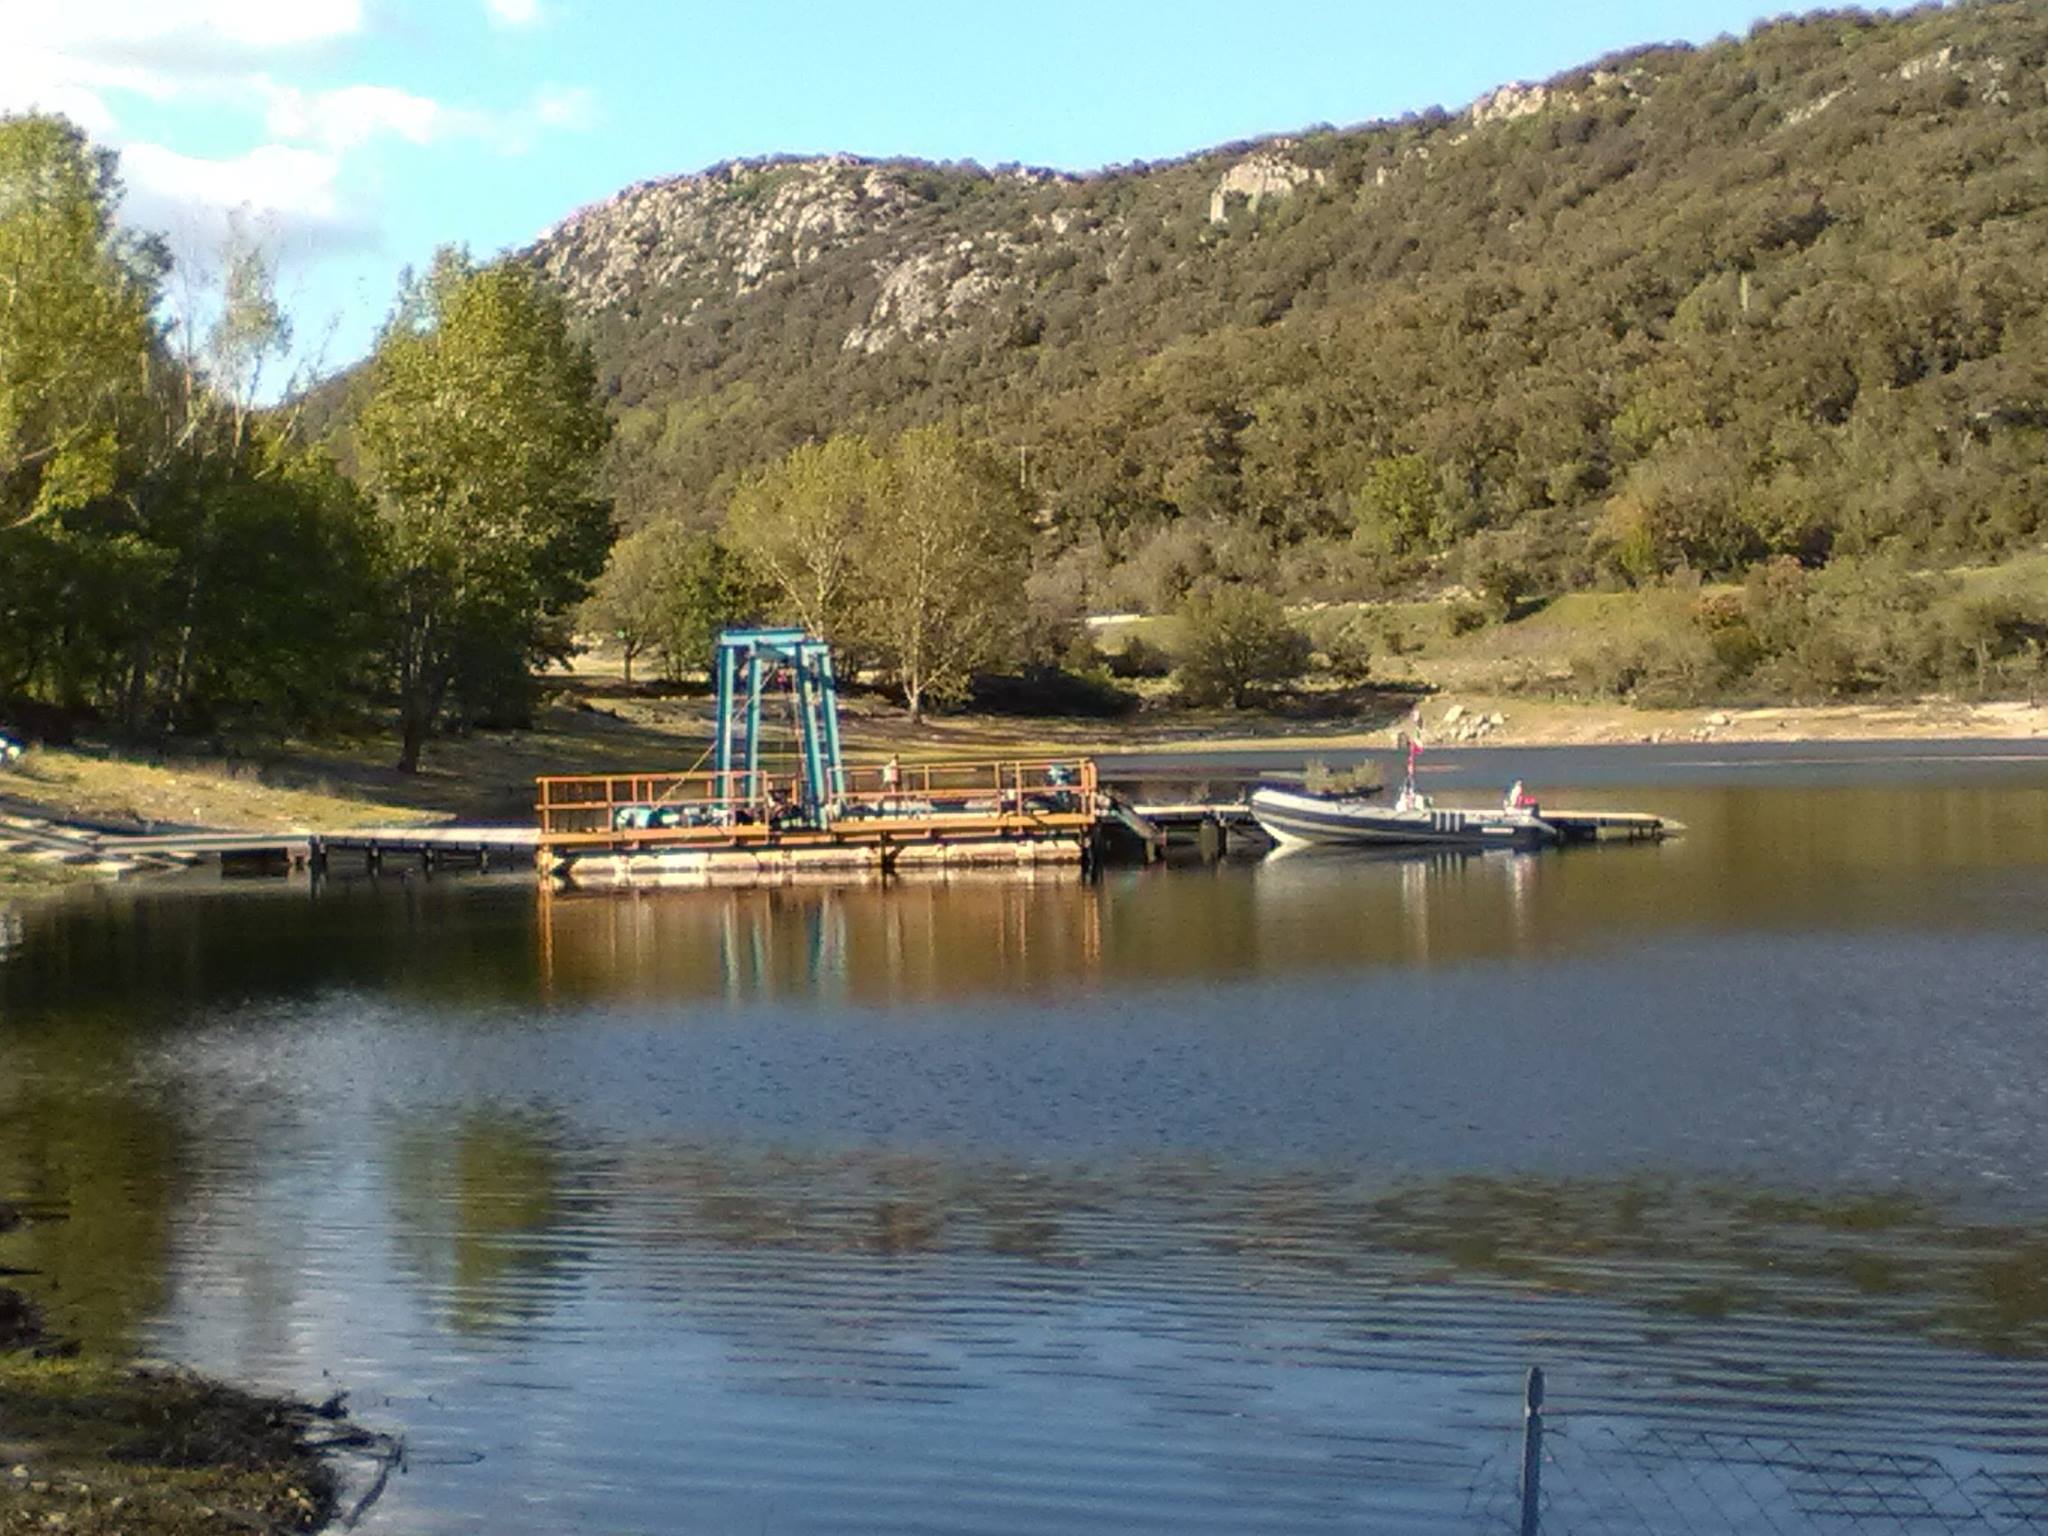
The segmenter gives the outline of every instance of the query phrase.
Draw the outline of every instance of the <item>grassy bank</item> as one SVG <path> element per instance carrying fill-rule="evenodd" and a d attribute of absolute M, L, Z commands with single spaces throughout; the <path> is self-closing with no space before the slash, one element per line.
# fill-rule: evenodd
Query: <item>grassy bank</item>
<path fill-rule="evenodd" d="M 90 879 L 88 875 L 70 866 L 14 853 L 0 852 L 0 899 L 40 894 Z"/>
<path fill-rule="evenodd" d="M 336 1428 L 304 1405 L 251 1394 L 188 1374 L 142 1370 L 84 1358 L 47 1333 L 35 1308 L 17 1293 L 0 1287 L 0 1536 L 46 1536 L 54 1530 L 81 1536 L 203 1536 L 227 1532 L 285 1533 L 317 1530 L 333 1517 L 339 1490 L 334 1472 L 312 1443 L 314 1430 Z M 17 1213 L 0 1204 L 0 1232 L 19 1222 Z"/>
<path fill-rule="evenodd" d="M 286 750 L 276 762 L 201 760 L 149 761 L 53 748 L 38 748 L 0 774 L 0 796 L 32 805 L 55 820 L 79 819 L 117 824 L 210 826 L 261 829 L 327 828 L 429 819 L 432 810 L 384 801 L 358 784 L 328 775 L 319 760 Z"/>
<path fill-rule="evenodd" d="M 331 1518 L 337 1496 L 333 1473 L 306 1441 L 307 1410 L 186 1375 L 144 1371 L 75 1359 L 41 1358 L 27 1348 L 0 1351 L 0 1536 L 46 1536 L 53 1530 L 84 1536 L 210 1536 L 225 1532 L 301 1532 L 317 1530 Z"/>

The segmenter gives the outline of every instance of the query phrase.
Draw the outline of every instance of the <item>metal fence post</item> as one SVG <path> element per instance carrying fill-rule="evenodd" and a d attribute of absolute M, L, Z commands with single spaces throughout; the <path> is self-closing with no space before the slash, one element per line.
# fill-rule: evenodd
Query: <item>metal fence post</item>
<path fill-rule="evenodd" d="M 1520 1494 L 1521 1509 L 1520 1536 L 1539 1536 L 1539 1504 L 1543 1425 L 1544 1376 L 1541 1366 L 1529 1369 L 1525 1390 L 1525 1419 Z"/>

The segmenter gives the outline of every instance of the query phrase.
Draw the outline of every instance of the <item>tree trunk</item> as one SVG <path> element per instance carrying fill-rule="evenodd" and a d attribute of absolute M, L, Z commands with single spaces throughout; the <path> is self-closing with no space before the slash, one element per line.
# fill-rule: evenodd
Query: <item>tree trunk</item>
<path fill-rule="evenodd" d="M 395 767 L 400 772 L 416 774 L 425 739 L 438 711 L 438 700 L 430 675 L 433 665 L 434 616 L 432 604 L 415 595 L 409 603 L 406 627 L 400 642 L 397 675 L 401 728 L 401 752 Z"/>
<path fill-rule="evenodd" d="M 395 765 L 397 771 L 410 774 L 417 772 L 426 732 L 426 722 L 414 699 L 408 697 L 402 706 L 402 736 L 401 753 Z"/>

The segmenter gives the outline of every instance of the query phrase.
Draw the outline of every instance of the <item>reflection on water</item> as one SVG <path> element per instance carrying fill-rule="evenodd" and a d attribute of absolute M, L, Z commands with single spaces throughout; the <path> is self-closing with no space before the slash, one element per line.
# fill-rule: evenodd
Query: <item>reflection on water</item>
<path fill-rule="evenodd" d="M 0 1085 L 0 1198 L 33 1209 L 60 1212 L 65 1219 L 31 1222 L 10 1240 L 0 1265 L 26 1268 L 61 1294 L 67 1330 L 91 1348 L 116 1355 L 134 1352 L 140 1328 L 163 1303 L 173 1223 L 184 1191 L 183 1164 L 189 1130 L 173 1102 L 135 1099 L 123 1090 L 135 1053 L 133 1040 L 114 1018 L 84 1014 L 38 1044 L 31 1072 L 0 1034 Z"/>
<path fill-rule="evenodd" d="M 624 893 L 543 891 L 536 907 L 541 993 L 550 998 L 597 995 L 651 999 L 680 995 L 714 996 L 737 1002 L 760 996 L 798 995 L 826 1003 L 875 1002 L 963 993 L 1037 980 L 1064 983 L 1099 970 L 1102 956 L 1102 892 L 1070 876 L 1043 879 L 971 873 L 945 878 L 864 885 L 802 884 L 782 887 Z"/>
<path fill-rule="evenodd" d="M 983 880 L 547 897 L 519 878 L 99 891 L 15 910 L 0 958 L 0 1192 L 68 1212 L 0 1239 L 59 1320 L 104 1351 L 150 1350 L 301 1391 L 353 1390 L 360 1410 L 409 1437 L 415 1466 L 374 1517 L 383 1531 L 723 1530 L 1457 1528 L 1475 1469 L 1513 1433 L 1518 1372 L 1541 1359 L 1565 1412 L 2027 1458 L 2048 1454 L 2036 1388 L 2048 1341 L 2047 775 L 1952 782 L 1676 784 L 1545 798 L 1652 806 L 1693 829 L 1673 844 L 1427 860 L 1311 857 L 1112 872 L 1103 882 Z"/>
<path fill-rule="evenodd" d="M 561 1128 L 544 1118 L 488 1110 L 467 1115 L 452 1126 L 437 1117 L 396 1127 L 388 1162 L 391 1184 L 390 1219 L 401 1270 L 424 1295 L 446 1300 L 445 1323 L 457 1332 L 515 1334 L 545 1325 L 556 1284 L 584 1258 L 561 1240 L 573 1216 L 562 1187 L 563 1160 Z"/>
<path fill-rule="evenodd" d="M 1689 931 L 1876 930 L 2041 932 L 2042 866 L 2048 858 L 2048 792 L 2032 783 L 1837 788 L 1694 786 L 1546 793 L 1557 806 L 1642 802 L 1686 822 L 1690 834 L 1674 843 L 1573 849 L 1539 855 L 1383 857 L 1332 852 L 1191 866 L 1113 869 L 1099 885 L 1000 876 L 634 894 L 535 892 L 528 878 L 400 883 L 334 880 L 315 891 L 194 883 L 174 898 L 161 887 L 85 895 L 10 913 L 19 938 L 0 967 L 0 1017 L 115 1006 L 126 1019 L 340 986 L 472 1010 L 485 1004 L 690 997 L 740 1003 L 769 996 L 866 1005 L 1317 969 L 1538 958 Z"/>

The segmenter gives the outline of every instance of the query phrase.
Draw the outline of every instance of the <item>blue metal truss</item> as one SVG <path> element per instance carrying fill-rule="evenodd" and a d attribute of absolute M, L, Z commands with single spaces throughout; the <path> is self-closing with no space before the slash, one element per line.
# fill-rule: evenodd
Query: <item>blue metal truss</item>
<path fill-rule="evenodd" d="M 800 809 L 817 825 L 825 824 L 832 804 L 846 792 L 840 741 L 835 678 L 829 645 L 799 628 L 728 630 L 720 635 L 715 663 L 718 720 L 714 756 L 720 797 L 728 801 L 759 801 L 766 791 L 760 765 L 763 695 L 785 671 L 794 692 L 801 766 Z"/>

